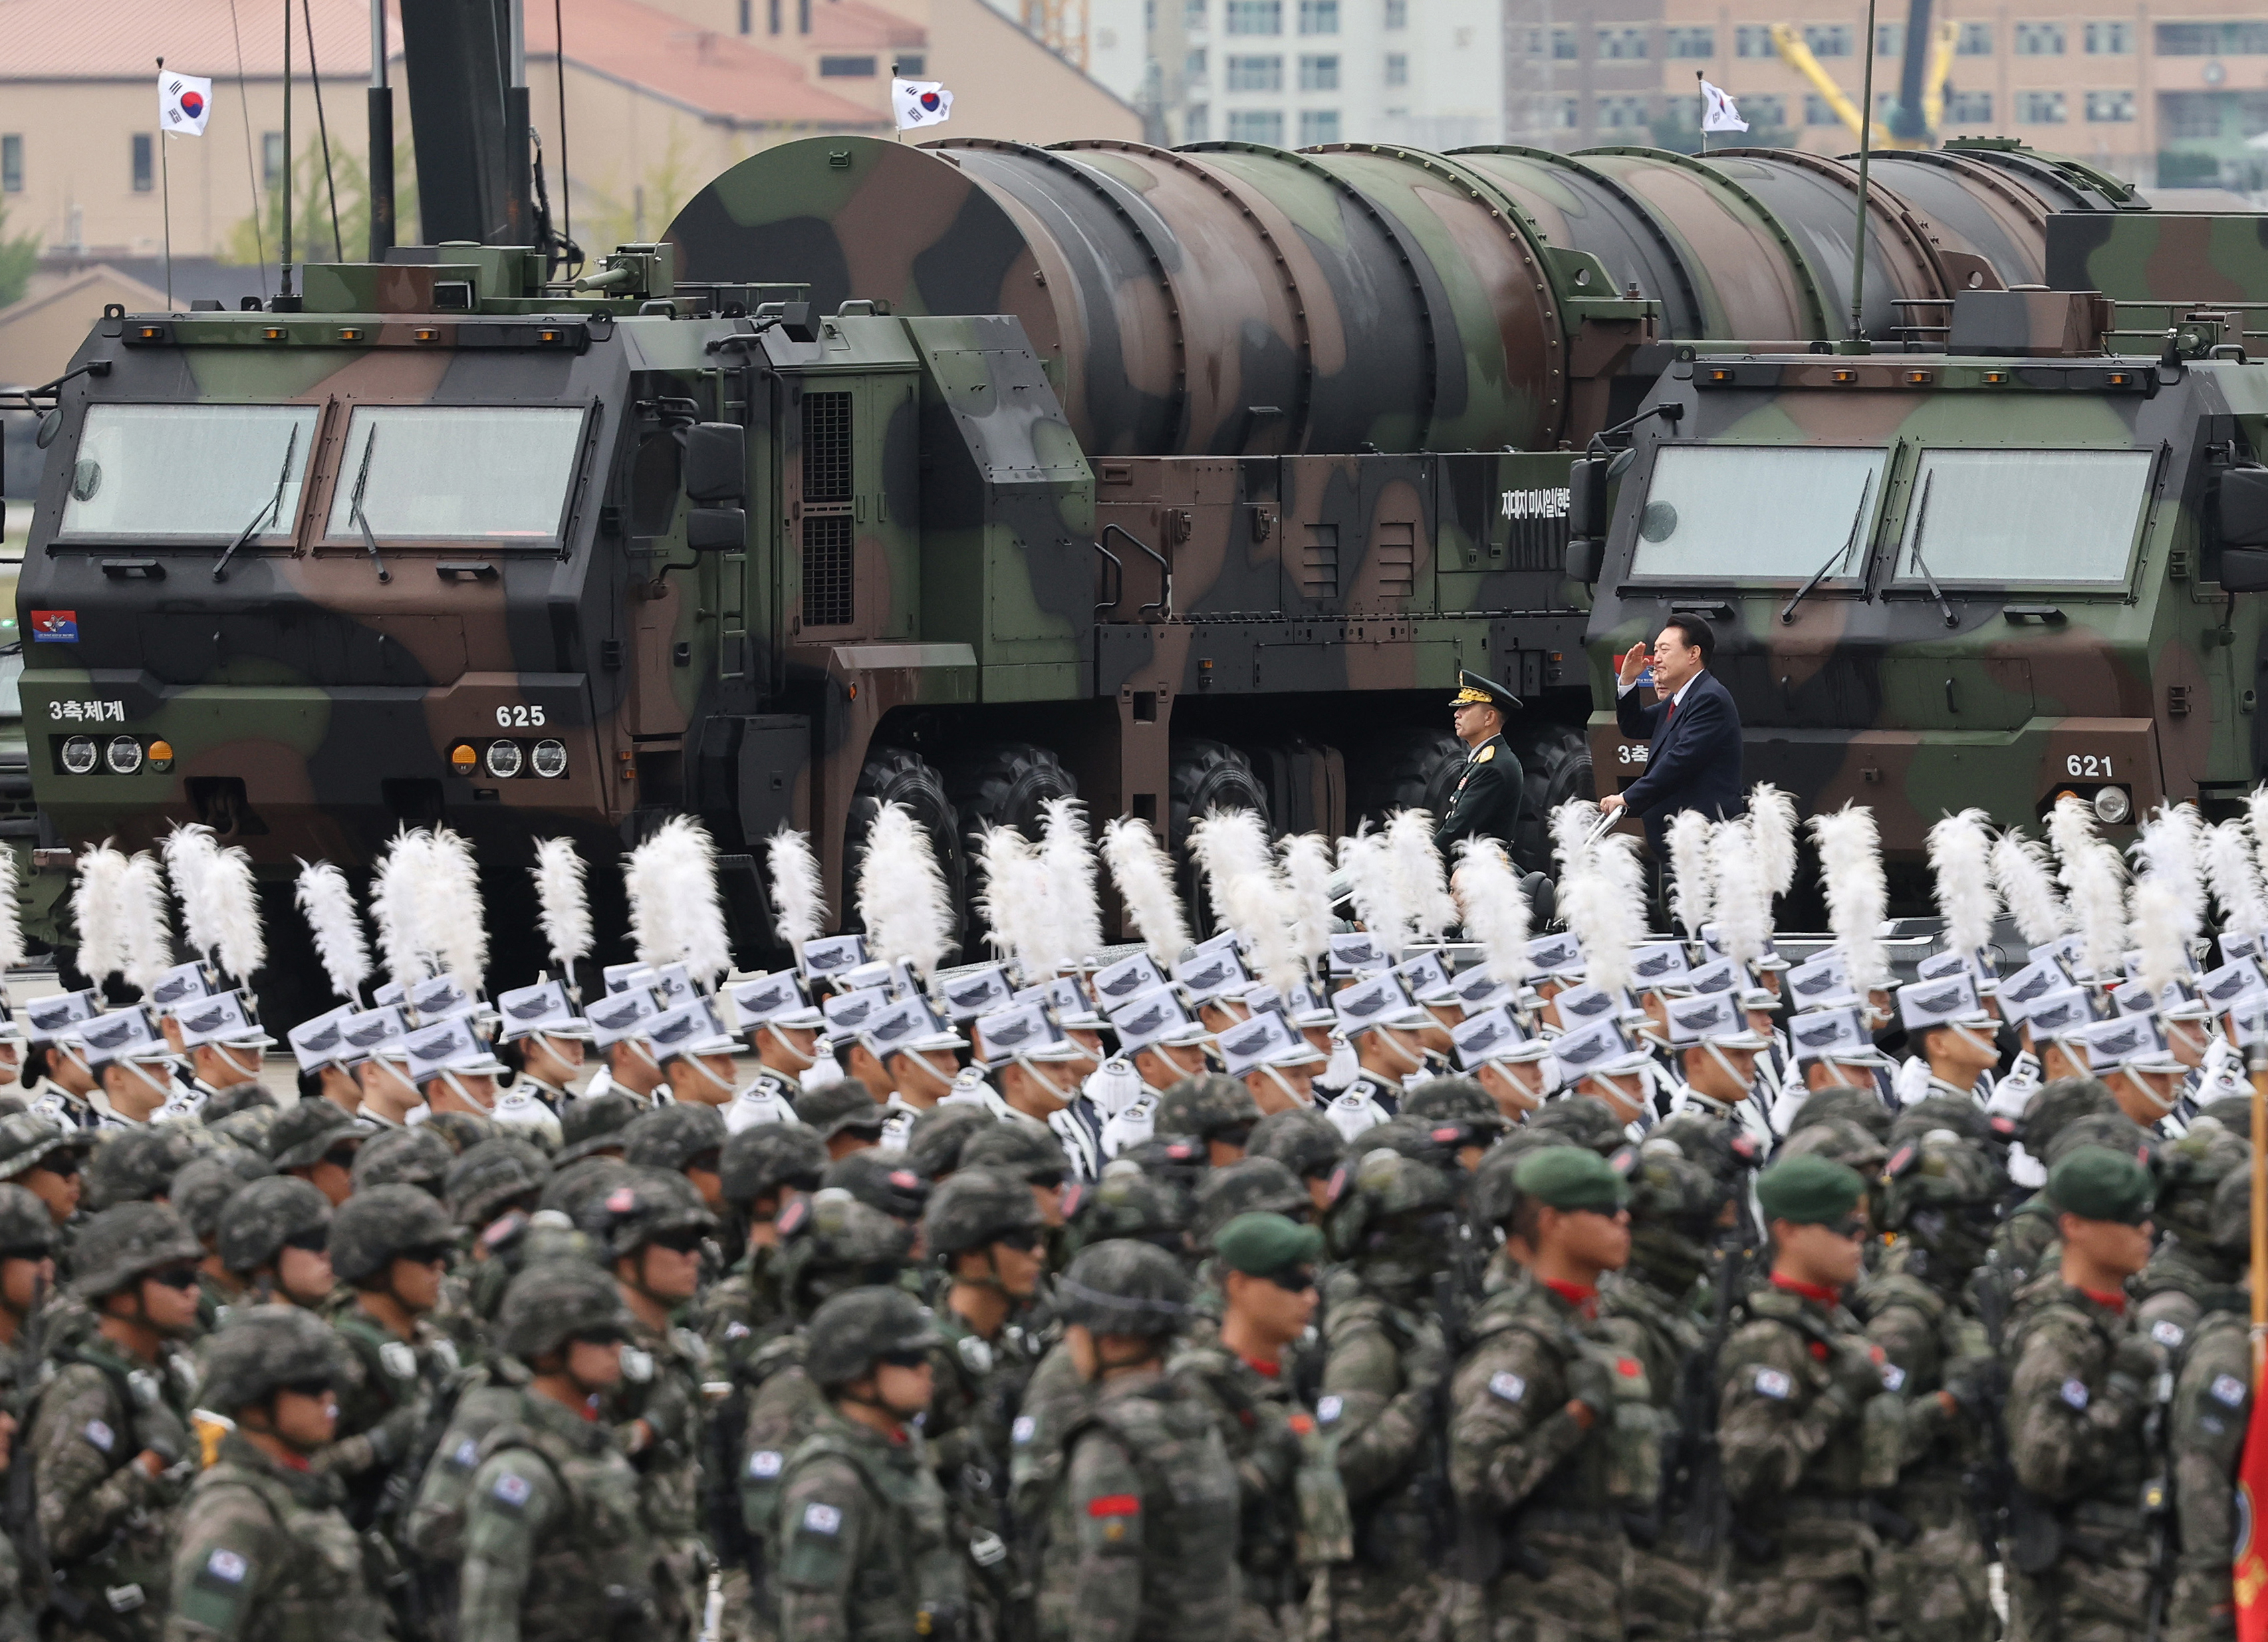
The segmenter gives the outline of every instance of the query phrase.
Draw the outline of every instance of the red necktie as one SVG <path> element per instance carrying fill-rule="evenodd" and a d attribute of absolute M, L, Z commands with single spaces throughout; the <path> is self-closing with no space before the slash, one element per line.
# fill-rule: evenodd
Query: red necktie
<path fill-rule="evenodd" d="M 1660 728 L 1665 732 L 1668 728 L 1677 707 L 1677 699 L 1674 696 L 1665 703 L 1664 711 Z"/>

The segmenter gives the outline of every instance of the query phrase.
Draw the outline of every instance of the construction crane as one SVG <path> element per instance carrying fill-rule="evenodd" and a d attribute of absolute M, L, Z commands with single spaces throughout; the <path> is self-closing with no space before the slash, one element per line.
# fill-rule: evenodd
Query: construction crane
<path fill-rule="evenodd" d="M 1084 72 L 1088 70 L 1089 0 L 1021 0 L 1022 25 L 1027 33 Z"/>
<path fill-rule="evenodd" d="M 1871 121 L 1871 133 L 1862 129 L 1860 110 L 1822 67 L 1795 26 L 1780 22 L 1771 26 L 1771 34 L 1778 55 L 1806 78 L 1851 132 L 1872 148 L 1915 150 L 1931 148 L 1941 115 L 1944 95 L 1957 40 L 1957 26 L 1948 20 L 1932 30 L 1929 24 L 1930 0 L 1914 0 L 1909 23 L 1898 109 L 1890 125 Z"/>

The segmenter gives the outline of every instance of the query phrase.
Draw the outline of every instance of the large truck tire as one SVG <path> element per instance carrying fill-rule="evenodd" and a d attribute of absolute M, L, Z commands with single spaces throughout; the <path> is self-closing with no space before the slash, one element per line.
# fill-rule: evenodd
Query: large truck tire
<path fill-rule="evenodd" d="M 1525 784 L 1525 799 L 1513 846 L 1514 863 L 1524 871 L 1556 873 L 1549 829 L 1550 813 L 1572 799 L 1596 797 L 1594 767 L 1588 746 L 1580 731 L 1568 726 L 1546 725 L 1511 733 L 1507 738 L 1521 762 Z"/>

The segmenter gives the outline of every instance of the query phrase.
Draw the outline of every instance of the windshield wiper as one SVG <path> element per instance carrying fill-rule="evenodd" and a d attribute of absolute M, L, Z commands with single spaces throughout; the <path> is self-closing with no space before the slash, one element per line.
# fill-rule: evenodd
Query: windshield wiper
<path fill-rule="evenodd" d="M 1873 474 L 1871 469 L 1866 475 L 1856 511 L 1845 541 L 1818 569 L 1780 611 L 1779 618 L 1783 624 L 1792 624 L 1798 607 L 1837 563 L 1846 560 L 1855 547 L 1866 513 L 1867 503 L 1871 493 Z"/>
<path fill-rule="evenodd" d="M 230 545 L 216 563 L 212 575 L 215 581 L 224 580 L 227 566 L 236 553 L 250 541 L 266 523 L 279 517 L 281 503 L 291 473 L 292 459 L 296 452 L 298 425 L 296 421 L 291 428 L 281 470 L 271 497 Z"/>
<path fill-rule="evenodd" d="M 374 422 L 368 431 L 356 482 L 351 492 L 350 519 L 359 529 L 370 557 L 378 571 L 378 578 L 382 584 L 390 582 L 390 573 L 383 564 L 376 539 L 364 511 L 364 502 L 374 447 L 376 426 Z"/>
<path fill-rule="evenodd" d="M 1912 534 L 1911 555 L 1913 566 L 1919 571 L 1931 593 L 1935 600 L 1948 628 L 1957 627 L 1958 620 L 1949 602 L 1937 583 L 1921 556 L 1920 546 L 1926 524 L 1931 486 L 1933 481 L 1933 473 L 1925 478 L 1922 494 L 1918 504 L 1915 526 Z"/>

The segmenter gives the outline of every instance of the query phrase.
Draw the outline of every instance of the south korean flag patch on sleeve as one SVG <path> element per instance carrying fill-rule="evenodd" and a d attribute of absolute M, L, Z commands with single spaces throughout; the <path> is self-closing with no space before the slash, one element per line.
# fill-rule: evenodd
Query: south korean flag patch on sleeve
<path fill-rule="evenodd" d="M 2084 1382 L 2075 1378 L 2064 1381 L 2059 1391 L 2060 1399 L 2075 1411 L 2084 1411 L 2089 1404 L 2091 1395 Z"/>
<path fill-rule="evenodd" d="M 497 1477 L 491 1488 L 492 1498 L 508 1509 L 516 1513 L 524 1507 L 531 1495 L 531 1485 L 526 1479 L 512 1473 L 506 1472 Z"/>
<path fill-rule="evenodd" d="M 1508 1372 L 1500 1372 L 1492 1375 L 1488 1383 L 1488 1388 L 1491 1395 L 1508 1403 L 1518 1403 L 1523 1399 L 1526 1387 L 1524 1380 L 1518 1374 Z"/>
<path fill-rule="evenodd" d="M 82 1434 L 85 1440 L 105 1454 L 110 1454 L 115 1447 L 115 1434 L 111 1427 L 99 1418 L 88 1420 L 83 1428 Z"/>
<path fill-rule="evenodd" d="M 803 1532 L 830 1537 L 838 1535 L 842 1524 L 841 1512 L 836 1506 L 814 1501 L 806 1506 L 803 1513 L 800 1525 Z"/>
<path fill-rule="evenodd" d="M 1754 1376 L 1754 1389 L 1757 1395 L 1771 1400 L 1785 1401 L 1790 1396 L 1793 1387 L 1789 1376 L 1781 1371 L 1766 1366 L 1758 1366 Z"/>
<path fill-rule="evenodd" d="M 232 1586 L 241 1585 L 248 1573 L 248 1565 L 245 1557 L 237 1552 L 225 1548 L 216 1548 L 209 1556 L 203 1572 L 208 1578 L 223 1584 Z"/>
<path fill-rule="evenodd" d="M 2214 1379 L 2210 1388 L 2210 1395 L 2218 1402 L 2233 1410 L 2242 1406 L 2249 1389 L 2243 1381 L 2232 1375 L 2221 1374 Z"/>

